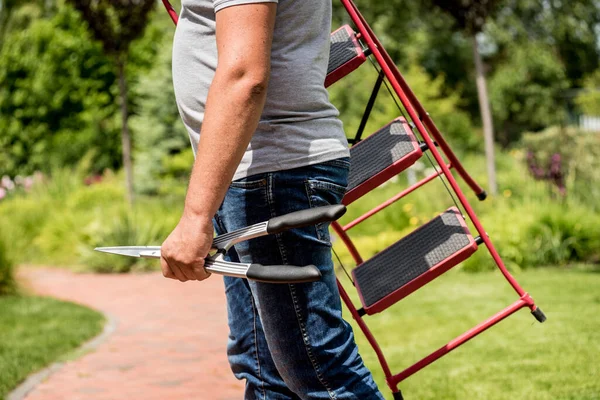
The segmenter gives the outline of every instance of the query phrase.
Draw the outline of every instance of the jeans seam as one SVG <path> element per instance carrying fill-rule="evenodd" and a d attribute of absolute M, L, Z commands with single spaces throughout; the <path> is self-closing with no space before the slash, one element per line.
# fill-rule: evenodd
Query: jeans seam
<path fill-rule="evenodd" d="M 298 302 L 295 290 L 295 284 L 289 284 L 290 294 L 292 298 L 295 312 L 298 323 L 301 330 L 302 335 L 306 350 L 310 361 L 316 374 L 318 380 L 328 392 L 330 399 L 334 400 L 338 399 L 335 393 L 328 384 L 321 374 L 321 370 L 317 361 L 313 354 L 306 328 L 303 322 L 303 320 L 298 306 Z"/>
<path fill-rule="evenodd" d="M 329 237 L 324 237 L 321 231 L 322 229 L 324 230 L 329 229 L 324 226 L 328 223 L 320 223 L 315 225 L 314 224 L 314 228 L 316 233 L 316 239 L 320 241 L 324 245 L 329 246 L 327 247 L 332 247 L 332 243 Z M 315 205 L 312 199 L 314 192 L 310 179 L 305 179 L 305 190 L 307 197 L 309 208 L 315 208 Z"/>
<path fill-rule="evenodd" d="M 255 302 L 253 297 L 251 293 L 251 298 L 253 313 L 253 323 L 254 339 L 255 355 L 257 364 L 257 368 L 256 370 L 257 376 L 261 383 L 261 387 L 262 395 L 263 400 L 266 400 L 266 394 L 264 384 L 264 379 L 262 378 L 260 360 L 258 346 L 257 323 L 257 312 Z"/>
<path fill-rule="evenodd" d="M 305 180 L 305 191 L 307 196 L 309 208 L 314 208 L 314 205 L 312 199 L 312 189 L 308 180 Z M 316 224 L 314 226 L 316 234 L 316 238 L 321 241 L 325 242 L 322 237 L 319 227 L 322 224 Z"/>
<path fill-rule="evenodd" d="M 275 208 L 273 192 L 273 174 L 267 174 L 267 200 L 271 217 L 272 218 L 276 217 L 277 215 Z M 282 233 L 278 233 L 274 235 L 279 249 L 280 255 L 282 259 L 282 264 L 287 264 L 287 255 L 283 244 Z"/>

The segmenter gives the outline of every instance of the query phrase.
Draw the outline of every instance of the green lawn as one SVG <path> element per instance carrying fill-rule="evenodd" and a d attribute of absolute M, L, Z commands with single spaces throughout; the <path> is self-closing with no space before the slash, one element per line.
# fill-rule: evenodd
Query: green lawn
<path fill-rule="evenodd" d="M 471 399 L 498 400 L 502 399 L 579 400 L 600 399 L 600 273 L 581 268 L 577 270 L 539 269 L 516 274 L 516 278 L 533 297 L 549 318 L 543 325 L 536 321 L 525 308 L 401 383 L 400 387 L 407 400 L 434 400 Z M 517 296 L 498 273 L 467 274 L 459 271 L 452 271 L 380 314 L 366 318 L 387 355 L 395 374 L 516 300 Z M 355 331 L 364 360 L 374 372 L 377 383 L 387 397 L 391 396 L 376 358 L 359 329 L 355 325 Z"/>
<path fill-rule="evenodd" d="M 105 319 L 100 313 L 78 305 L 48 298 L 7 296 L 0 298 L 0 399 L 2 399 L 23 380 L 30 374 L 54 361 L 101 332 Z"/>

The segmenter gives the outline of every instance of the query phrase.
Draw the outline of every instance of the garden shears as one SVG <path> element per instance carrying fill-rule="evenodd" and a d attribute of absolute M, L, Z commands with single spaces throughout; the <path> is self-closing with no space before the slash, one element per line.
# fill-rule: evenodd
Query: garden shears
<path fill-rule="evenodd" d="M 217 251 L 205 258 L 205 268 L 207 272 L 228 276 L 245 278 L 256 281 L 270 283 L 301 283 L 318 281 L 322 275 L 315 265 L 300 266 L 285 265 L 273 266 L 266 266 L 259 264 L 241 263 L 226 261 L 223 257 L 231 247 L 237 243 L 263 236 L 279 233 L 291 229 L 304 227 L 321 223 L 334 221 L 341 217 L 346 211 L 346 207 L 342 205 L 332 205 L 297 211 L 221 235 L 217 236 L 213 239 L 212 249 Z M 161 255 L 160 246 L 117 246 L 115 247 L 99 247 L 94 249 L 97 251 L 125 256 L 160 259 Z"/>

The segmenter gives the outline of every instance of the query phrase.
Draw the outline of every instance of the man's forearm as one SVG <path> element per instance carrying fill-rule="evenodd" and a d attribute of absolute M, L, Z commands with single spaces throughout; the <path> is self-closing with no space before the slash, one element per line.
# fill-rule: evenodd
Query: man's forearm
<path fill-rule="evenodd" d="M 161 266 L 164 276 L 182 281 L 206 279 L 209 275 L 203 267 L 213 241 L 213 228 L 211 220 L 223 199 L 235 172 L 257 126 L 264 106 L 270 72 L 270 54 L 277 7 L 275 2 L 257 3 L 252 2 L 225 7 L 215 13 L 215 32 L 218 60 L 216 70 L 207 96 L 201 132 L 194 166 L 187 193 L 184 212 L 178 224 L 161 246 Z"/>
<path fill-rule="evenodd" d="M 216 212 L 224 197 L 230 182 L 257 127 L 266 97 L 268 74 L 258 75 L 242 71 L 228 71 L 220 72 L 218 69 L 209 91 L 205 111 L 205 116 L 201 132 L 196 158 L 189 185 L 183 214 L 209 220 Z"/>

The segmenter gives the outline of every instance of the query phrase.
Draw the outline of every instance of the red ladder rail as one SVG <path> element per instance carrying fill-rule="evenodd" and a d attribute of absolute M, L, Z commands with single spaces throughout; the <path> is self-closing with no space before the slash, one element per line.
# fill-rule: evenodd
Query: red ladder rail
<path fill-rule="evenodd" d="M 363 41 L 365 41 L 383 70 L 394 90 L 413 121 L 417 129 L 425 141 L 434 157 L 466 212 L 498 266 L 504 276 L 519 296 L 522 296 L 525 292 L 514 278 L 508 271 L 471 206 L 435 145 L 424 126 L 412 103 L 401 86 L 395 75 L 402 76 L 397 68 L 388 57 L 384 57 L 384 49 L 376 38 L 373 32 L 357 9 L 352 0 L 341 0 L 342 3 L 360 32 Z M 459 162 L 449 157 L 452 164 L 457 171 L 459 171 Z M 535 311 L 535 306 L 532 306 L 532 312 Z M 483 189 L 479 192 L 483 193 Z"/>

